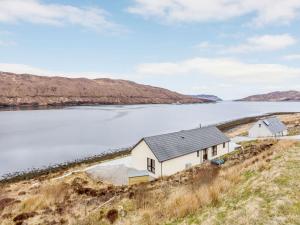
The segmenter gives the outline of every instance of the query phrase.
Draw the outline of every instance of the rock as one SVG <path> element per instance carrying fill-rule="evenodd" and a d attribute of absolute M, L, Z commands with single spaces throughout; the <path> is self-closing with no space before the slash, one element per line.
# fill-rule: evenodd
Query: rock
<path fill-rule="evenodd" d="M 35 212 L 29 212 L 27 213 L 22 213 L 16 216 L 13 220 L 15 222 L 21 222 L 35 216 L 36 215 L 38 214 Z"/>
<path fill-rule="evenodd" d="M 107 212 L 106 216 L 107 220 L 112 224 L 118 219 L 118 211 L 115 209 L 111 209 Z"/>
<path fill-rule="evenodd" d="M 0 212 L 4 210 L 4 208 L 5 208 L 10 205 L 14 203 L 15 203 L 16 200 L 12 198 L 4 198 L 0 200 Z"/>

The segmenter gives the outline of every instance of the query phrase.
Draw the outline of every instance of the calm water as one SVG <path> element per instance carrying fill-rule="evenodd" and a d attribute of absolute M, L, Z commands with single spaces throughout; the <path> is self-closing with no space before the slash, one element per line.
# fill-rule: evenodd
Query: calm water
<path fill-rule="evenodd" d="M 63 162 L 97 154 L 107 150 L 131 146 L 137 142 L 141 137 L 151 135 L 185 129 L 195 128 L 200 124 L 205 125 L 253 115 L 271 112 L 300 111 L 300 103 L 291 102 L 283 103 L 224 102 L 213 104 L 175 105 L 150 105 L 116 106 L 72 107 L 62 109 L 42 110 L 10 111 L 0 111 L 0 176 L 9 172 L 19 171 L 34 167 L 40 167 L 55 163 Z"/>

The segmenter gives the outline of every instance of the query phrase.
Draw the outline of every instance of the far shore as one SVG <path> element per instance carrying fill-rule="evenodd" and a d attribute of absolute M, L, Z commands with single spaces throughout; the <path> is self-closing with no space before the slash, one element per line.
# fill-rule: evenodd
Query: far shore
<path fill-rule="evenodd" d="M 28 105 L 12 106 L 8 106 L 0 105 L 0 112 L 3 111 L 12 111 L 31 110 L 45 110 L 58 109 L 62 109 L 70 107 L 93 106 L 125 106 L 144 105 L 185 105 L 204 104 L 210 104 L 219 103 L 219 101 L 206 101 L 208 102 L 182 103 L 142 103 L 122 104 L 67 104 L 47 105 Z"/>
<path fill-rule="evenodd" d="M 40 169 L 33 169 L 29 171 L 17 172 L 9 174 L 3 175 L 5 176 L 0 177 L 0 184 L 11 183 L 27 180 L 34 179 L 39 179 L 41 180 L 46 179 L 50 176 L 57 174 L 61 174 L 70 169 L 81 166 L 85 166 L 100 163 L 108 160 L 112 160 L 116 158 L 127 156 L 131 153 L 131 147 L 127 148 L 107 151 L 101 154 L 82 159 L 74 160 L 76 161 L 71 161 L 60 164 L 52 165 L 48 167 Z M 270 113 L 253 116 L 245 117 L 238 119 L 215 124 L 222 132 L 227 132 L 233 129 L 246 124 L 252 123 L 256 121 L 261 118 L 268 116 L 283 115 L 296 114 L 300 112 L 276 112 L 274 113 Z"/>

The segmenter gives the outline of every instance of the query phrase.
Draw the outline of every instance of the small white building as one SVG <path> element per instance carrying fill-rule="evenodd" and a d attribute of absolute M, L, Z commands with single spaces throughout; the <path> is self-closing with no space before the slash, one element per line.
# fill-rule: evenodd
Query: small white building
<path fill-rule="evenodd" d="M 135 146 L 132 151 L 132 167 L 138 170 L 147 170 L 150 176 L 157 178 L 163 176 L 167 176 L 186 169 L 204 162 L 204 161 L 213 159 L 229 153 L 229 138 L 214 126 L 205 127 L 189 130 L 142 138 Z"/>
<path fill-rule="evenodd" d="M 287 127 L 276 117 L 270 117 L 268 118 L 262 119 L 258 121 L 250 128 L 249 133 L 249 137 L 257 138 L 258 137 L 277 137 L 284 136 L 288 134 Z"/>

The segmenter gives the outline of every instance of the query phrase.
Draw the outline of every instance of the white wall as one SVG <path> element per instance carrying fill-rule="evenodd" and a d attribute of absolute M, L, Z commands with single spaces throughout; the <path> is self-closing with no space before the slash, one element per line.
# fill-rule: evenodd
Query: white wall
<path fill-rule="evenodd" d="M 285 130 L 282 132 L 276 133 L 275 137 L 285 136 L 288 135 L 288 131 L 286 130 Z"/>
<path fill-rule="evenodd" d="M 203 162 L 203 150 L 200 150 L 200 153 L 198 158 L 197 156 L 197 152 L 194 152 L 190 154 L 182 156 L 162 162 L 162 175 L 165 176 L 171 175 L 175 173 L 186 169 L 186 164 L 190 164 L 193 166 L 200 164 Z M 225 148 L 223 148 L 223 144 L 217 146 L 217 154 L 216 156 L 212 156 L 212 148 L 208 148 L 208 160 L 210 160 L 221 156 L 228 153 L 229 151 L 229 143 L 225 143 Z"/>
<path fill-rule="evenodd" d="M 147 170 L 147 158 L 150 158 L 155 160 L 155 174 L 154 174 L 151 172 L 149 172 L 149 175 L 153 177 L 157 178 L 161 176 L 161 165 L 153 153 L 145 142 L 146 141 L 142 141 L 132 150 L 131 154 L 132 158 L 132 167 L 138 170 Z"/>
<path fill-rule="evenodd" d="M 216 156 L 212 156 L 212 148 L 209 148 L 208 153 L 208 160 L 210 160 L 216 158 L 217 158 L 228 153 L 229 153 L 229 142 L 225 144 L 225 148 L 223 148 L 223 144 L 217 146 L 217 154 Z"/>
<path fill-rule="evenodd" d="M 260 137 L 272 137 L 273 135 L 269 129 L 267 127 L 263 121 L 259 121 L 257 122 L 250 128 L 248 134 L 249 132 L 248 136 L 251 137 L 255 138 Z M 261 124 L 261 127 L 259 127 L 259 124 Z"/>
<path fill-rule="evenodd" d="M 193 152 L 193 153 L 182 156 L 172 159 L 162 162 L 162 172 L 163 176 L 167 176 L 186 169 L 186 165 L 189 164 L 191 164 L 191 166 L 194 166 L 199 164 L 202 163 L 202 155 L 200 150 L 199 155 L 199 157 L 197 157 L 197 152 Z"/>
<path fill-rule="evenodd" d="M 286 130 L 282 132 L 280 132 L 274 135 L 267 127 L 267 125 L 262 121 L 258 121 L 251 127 L 249 131 L 249 135 L 247 136 L 255 138 L 260 137 L 271 137 L 286 136 L 288 133 L 288 131 Z M 261 127 L 259 127 L 259 124 L 261 124 Z"/>

